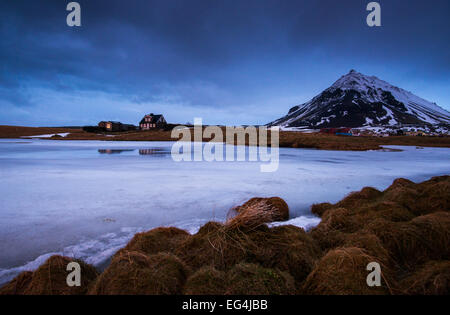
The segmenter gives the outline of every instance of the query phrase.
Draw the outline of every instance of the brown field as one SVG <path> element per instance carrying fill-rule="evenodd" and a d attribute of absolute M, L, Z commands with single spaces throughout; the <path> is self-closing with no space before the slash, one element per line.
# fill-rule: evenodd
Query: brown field
<path fill-rule="evenodd" d="M 428 147 L 450 147 L 450 137 L 418 137 L 405 136 L 385 137 L 350 137 L 319 134 L 308 134 L 296 132 L 280 132 L 280 147 L 303 148 L 311 148 L 325 150 L 343 150 L 360 151 L 381 149 L 381 145 L 402 145 Z M 71 133 L 66 137 L 62 138 L 57 136 L 46 140 L 90 140 L 113 141 L 174 141 L 178 139 L 171 138 L 171 131 L 160 130 L 99 133 L 92 133 L 86 132 L 81 129 L 66 128 L 32 127 L 6 126 L 0 126 L 0 138 L 17 138 L 29 136 L 58 133 Z M 210 138 L 203 138 L 203 141 L 210 141 Z M 225 135 L 225 126 L 222 129 Z M 245 143 L 248 144 L 248 138 Z"/>
<path fill-rule="evenodd" d="M 157 228 L 147 232 L 136 234 L 127 246 L 117 252 L 106 269 L 100 274 L 91 266 L 79 261 L 84 276 L 82 286 L 70 288 L 66 285 L 67 272 L 65 267 L 72 259 L 54 255 L 34 272 L 24 272 L 0 289 L 0 295 L 26 294 L 39 295 L 83 295 L 137 294 L 164 295 L 171 294 L 212 295 L 280 295 L 304 294 L 311 295 L 450 295 L 450 176 L 440 176 L 419 184 L 403 179 L 397 179 L 384 192 L 368 187 L 352 193 L 336 204 L 325 203 L 312 206 L 312 211 L 322 218 L 321 223 L 309 232 L 291 225 L 269 228 L 265 223 L 284 217 L 289 205 L 279 198 L 254 198 L 243 205 L 235 208 L 237 215 L 228 219 L 225 223 L 209 222 L 193 235 L 176 228 Z M 378 263 L 381 268 L 380 286 L 368 286 L 366 280 L 369 273 L 366 268 L 372 262 Z"/>

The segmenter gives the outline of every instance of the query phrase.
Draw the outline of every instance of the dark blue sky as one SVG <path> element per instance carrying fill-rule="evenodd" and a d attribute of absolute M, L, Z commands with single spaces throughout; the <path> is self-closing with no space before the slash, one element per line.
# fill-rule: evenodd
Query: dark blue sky
<path fill-rule="evenodd" d="M 290 107 L 309 100 L 351 69 L 386 80 L 450 110 L 450 0 L 397 0 L 381 1 L 383 27 L 370 29 L 366 24 L 366 6 L 370 0 L 291 0 L 142 0 L 79 0 L 82 10 L 82 28 L 70 28 L 66 24 L 68 0 L 1 0 L 0 7 L 0 124 L 32 125 L 36 126 L 96 124 L 100 120 L 116 120 L 137 124 L 142 115 L 149 112 L 164 113 L 169 122 L 184 123 L 201 116 L 207 124 L 264 124 L 285 114 Z"/>

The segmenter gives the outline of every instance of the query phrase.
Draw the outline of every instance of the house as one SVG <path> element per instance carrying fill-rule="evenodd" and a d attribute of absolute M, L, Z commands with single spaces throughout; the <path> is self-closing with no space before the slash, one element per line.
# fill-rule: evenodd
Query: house
<path fill-rule="evenodd" d="M 98 127 L 106 131 L 120 131 L 121 127 L 121 123 L 120 122 L 112 121 L 101 121 L 100 123 L 99 121 Z"/>
<path fill-rule="evenodd" d="M 99 122 L 98 126 L 101 130 L 113 132 L 118 131 L 124 131 L 135 130 L 136 128 L 136 126 L 129 124 L 122 124 L 121 122 L 113 121 L 103 121 Z"/>
<path fill-rule="evenodd" d="M 139 126 L 141 130 L 149 130 L 159 128 L 164 128 L 167 124 L 167 123 L 163 115 L 156 115 L 152 113 L 144 116 L 140 122 Z"/>

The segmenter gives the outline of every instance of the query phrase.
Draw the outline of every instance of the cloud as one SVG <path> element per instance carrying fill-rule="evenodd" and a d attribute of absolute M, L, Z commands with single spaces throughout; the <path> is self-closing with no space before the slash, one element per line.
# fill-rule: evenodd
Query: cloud
<path fill-rule="evenodd" d="M 82 11 L 82 28 L 69 28 L 65 23 L 65 1 L 58 0 L 36 1 L 15 0 L 0 2 L 0 98 L 4 107 L 25 108 L 38 112 L 53 102 L 52 95 L 65 94 L 68 117 L 78 117 L 78 95 L 87 95 L 100 101 L 91 105 L 97 109 L 84 114 L 108 117 L 112 111 L 118 116 L 123 113 L 122 104 L 155 106 L 166 112 L 172 112 L 179 121 L 192 120 L 192 114 L 200 109 L 205 113 L 210 113 L 211 120 L 232 123 L 236 120 L 264 123 L 285 113 L 289 107 L 307 100 L 352 68 L 380 77 L 421 95 L 420 91 L 446 103 L 441 106 L 450 106 L 445 84 L 450 70 L 449 21 L 446 16 L 450 5 L 448 1 L 441 0 L 428 3 L 418 0 L 410 1 L 406 4 L 382 0 L 382 29 L 369 29 L 365 24 L 365 3 L 358 0 L 341 1 L 327 0 L 314 1 L 260 0 L 233 1 L 221 0 L 121 1 L 80 0 Z M 65 123 L 54 106 L 46 114 L 60 124 Z M 2 121 L 14 120 L 5 110 L 2 114 Z M 425 81 L 432 88 L 421 89 L 418 81 Z M 35 117 L 36 121 L 52 122 Z M 238 117 L 231 113 L 243 113 Z M 101 106 L 109 102 L 111 106 Z"/>

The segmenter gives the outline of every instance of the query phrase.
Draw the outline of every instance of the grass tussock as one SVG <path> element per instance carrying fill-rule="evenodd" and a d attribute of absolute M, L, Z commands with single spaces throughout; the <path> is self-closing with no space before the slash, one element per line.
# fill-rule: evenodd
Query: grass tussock
<path fill-rule="evenodd" d="M 403 270 L 412 270 L 418 265 L 430 260 L 436 260 L 449 259 L 450 255 L 450 213 L 438 212 L 429 215 L 417 217 L 410 222 L 392 222 L 381 219 L 375 221 L 368 225 L 368 229 L 378 236 L 382 242 L 385 248 L 389 251 L 396 262 Z"/>
<path fill-rule="evenodd" d="M 205 266 L 198 270 L 188 278 L 185 285 L 183 289 L 183 294 L 188 295 L 224 295 L 227 291 L 228 286 L 227 281 L 227 276 L 226 272 L 218 270 L 211 266 Z"/>
<path fill-rule="evenodd" d="M 228 220 L 227 225 L 241 225 L 239 226 L 249 225 L 251 229 L 252 225 L 257 226 L 266 223 L 277 221 L 285 221 L 289 219 L 289 208 L 286 202 L 282 199 L 278 197 L 272 197 L 270 198 L 253 198 L 242 205 L 232 209 L 236 215 Z"/>
<path fill-rule="evenodd" d="M 213 267 L 209 266 L 201 268 L 190 277 L 188 279 L 184 288 L 184 294 L 207 295 L 286 295 L 295 293 L 295 282 L 292 276 L 288 273 L 276 269 L 265 268 L 257 264 L 239 263 L 234 266 L 227 272 L 218 270 Z"/>
<path fill-rule="evenodd" d="M 313 204 L 311 207 L 311 212 L 319 217 L 322 217 L 325 212 L 326 211 L 334 206 L 330 203 L 320 203 L 318 204 Z"/>
<path fill-rule="evenodd" d="M 190 235 L 190 234 L 183 230 L 175 228 L 170 227 L 168 228 L 158 228 L 151 230 L 147 232 L 141 233 L 136 234 L 133 238 L 118 254 L 122 251 L 138 251 L 150 255 L 156 254 L 164 252 L 171 253 L 177 248 L 179 244 L 186 240 Z"/>
<path fill-rule="evenodd" d="M 86 294 L 93 281 L 97 278 L 98 274 L 95 268 L 81 261 L 66 257 L 58 256 L 52 256 L 41 266 L 35 272 L 26 272 L 22 273 L 9 283 L 0 289 L 0 294 L 9 295 L 15 294 L 22 295 L 82 295 Z M 79 263 L 81 268 L 81 287 L 69 287 L 66 282 L 67 277 L 69 273 L 66 269 L 68 264 L 75 261 Z"/>
<path fill-rule="evenodd" d="M 268 269 L 256 264 L 249 264 L 241 263 L 234 266 L 227 274 L 227 278 L 228 286 L 225 294 L 232 295 L 287 295 L 295 293 L 295 286 L 293 277 L 288 273 L 279 271 L 278 269 Z"/>
<path fill-rule="evenodd" d="M 213 223 L 209 223 L 197 233 L 181 244 L 176 253 L 191 269 L 197 270 L 205 266 L 210 266 L 218 270 L 227 271 L 240 262 L 255 263 L 267 268 L 276 268 L 290 273 L 297 283 L 301 283 L 312 269 L 315 261 L 322 253 L 311 237 L 302 229 L 291 226 L 283 226 L 270 229 L 264 225 L 250 231 L 244 231 L 224 225 Z"/>
<path fill-rule="evenodd" d="M 382 266 L 382 287 L 369 287 L 366 281 L 368 273 L 365 267 L 371 262 L 377 262 L 377 258 L 368 254 L 365 250 L 355 247 L 344 247 L 329 251 L 318 263 L 316 267 L 307 278 L 303 287 L 303 293 L 311 295 L 367 295 L 390 294 L 391 278 L 386 276 L 388 270 L 387 266 Z"/>
<path fill-rule="evenodd" d="M 21 273 L 10 282 L 5 285 L 1 288 L 0 289 L 0 295 L 25 295 L 26 290 L 29 286 L 32 279 L 33 272 L 27 271 Z"/>
<path fill-rule="evenodd" d="M 405 290 L 401 293 L 412 295 L 448 295 L 450 292 L 450 260 L 444 260 L 442 261 L 430 261 L 423 265 L 415 272 L 403 280 L 401 287 Z"/>
<path fill-rule="evenodd" d="M 120 254 L 115 256 L 110 265 L 97 279 L 89 293 L 96 295 L 133 295 L 137 294 L 146 295 L 159 295 L 180 294 L 187 277 L 188 272 L 183 262 L 175 256 L 170 254 L 162 253 L 154 255 L 148 255 L 138 252 L 132 252 L 122 251 Z"/>

